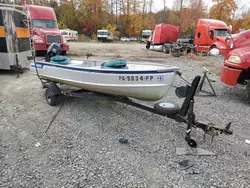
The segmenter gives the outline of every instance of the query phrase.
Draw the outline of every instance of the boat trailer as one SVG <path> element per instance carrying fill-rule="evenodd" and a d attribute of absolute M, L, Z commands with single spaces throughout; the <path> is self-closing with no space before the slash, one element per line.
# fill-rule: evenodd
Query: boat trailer
<path fill-rule="evenodd" d="M 225 128 L 221 128 L 217 127 L 212 123 L 208 123 L 208 124 L 196 121 L 194 110 L 194 97 L 198 86 L 202 77 L 196 76 L 193 80 L 191 84 L 184 86 L 178 87 L 175 91 L 176 95 L 180 98 L 185 98 L 185 99 L 181 107 L 177 105 L 170 103 L 162 102 L 156 103 L 153 107 L 141 104 L 128 97 L 107 94 L 89 91 L 80 89 L 81 90 L 64 90 L 59 88 L 55 82 L 49 82 L 43 83 L 43 88 L 46 88 L 45 95 L 47 103 L 51 106 L 55 106 L 57 103 L 57 99 L 61 96 L 80 98 L 84 99 L 113 101 L 122 103 L 133 106 L 137 108 L 151 112 L 174 120 L 181 123 L 186 123 L 187 127 L 185 134 L 185 140 L 190 147 L 195 148 L 197 147 L 197 142 L 191 138 L 191 133 L 193 128 L 199 128 L 203 130 L 204 134 L 204 140 L 206 135 L 212 136 L 212 140 L 216 136 L 223 134 L 227 135 L 231 135 L 234 133 L 230 130 L 231 122 L 227 124 Z"/>

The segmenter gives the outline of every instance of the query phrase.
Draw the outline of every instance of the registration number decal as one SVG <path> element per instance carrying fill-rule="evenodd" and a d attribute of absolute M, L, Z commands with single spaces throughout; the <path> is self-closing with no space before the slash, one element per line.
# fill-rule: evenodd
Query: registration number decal
<path fill-rule="evenodd" d="M 152 76 L 120 76 L 118 77 L 119 81 L 152 81 L 154 77 Z"/>

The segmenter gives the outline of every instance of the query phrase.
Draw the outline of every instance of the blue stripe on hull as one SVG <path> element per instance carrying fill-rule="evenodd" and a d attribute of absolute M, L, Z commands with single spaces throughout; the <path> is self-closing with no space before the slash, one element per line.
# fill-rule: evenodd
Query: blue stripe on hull
<path fill-rule="evenodd" d="M 44 67 L 45 66 L 55 67 L 70 70 L 72 70 L 86 72 L 101 73 L 118 74 L 157 74 L 168 73 L 172 73 L 176 71 L 174 70 L 164 70 L 159 72 L 155 70 L 156 71 L 125 71 L 103 70 L 99 69 L 99 70 L 90 69 L 78 68 L 74 67 L 62 66 L 54 64 L 45 64 L 40 62 L 36 62 L 37 68 L 40 69 Z M 35 68 L 35 65 L 33 65 L 31 66 Z"/>

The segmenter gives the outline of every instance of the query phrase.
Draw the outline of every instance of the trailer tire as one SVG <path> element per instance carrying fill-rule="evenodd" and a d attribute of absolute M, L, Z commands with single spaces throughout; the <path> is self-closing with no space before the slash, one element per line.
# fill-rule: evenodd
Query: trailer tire
<path fill-rule="evenodd" d="M 47 103 L 51 106 L 56 106 L 58 97 L 60 96 L 56 95 L 53 95 L 50 89 L 48 87 L 45 92 L 45 95 Z"/>
<path fill-rule="evenodd" d="M 246 86 L 246 88 L 248 100 L 250 103 L 250 82 L 249 80 Z"/>
<path fill-rule="evenodd" d="M 158 102 L 160 103 L 156 103 L 154 106 L 154 110 L 159 113 L 165 116 L 173 117 L 177 115 L 179 113 L 180 109 L 179 105 L 174 104 L 165 102 Z"/>

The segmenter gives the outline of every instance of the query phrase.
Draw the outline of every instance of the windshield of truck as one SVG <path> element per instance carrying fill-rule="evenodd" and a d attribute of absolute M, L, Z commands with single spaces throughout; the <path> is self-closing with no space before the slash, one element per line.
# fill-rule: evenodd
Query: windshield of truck
<path fill-rule="evenodd" d="M 215 29 L 215 35 L 218 36 L 229 36 L 227 29 Z"/>
<path fill-rule="evenodd" d="M 50 20 L 32 20 L 32 23 L 33 27 L 48 28 L 58 28 L 57 23 L 56 21 Z"/>
<path fill-rule="evenodd" d="M 98 33 L 96 34 L 101 35 L 108 35 L 108 32 L 102 31 L 98 31 Z"/>

